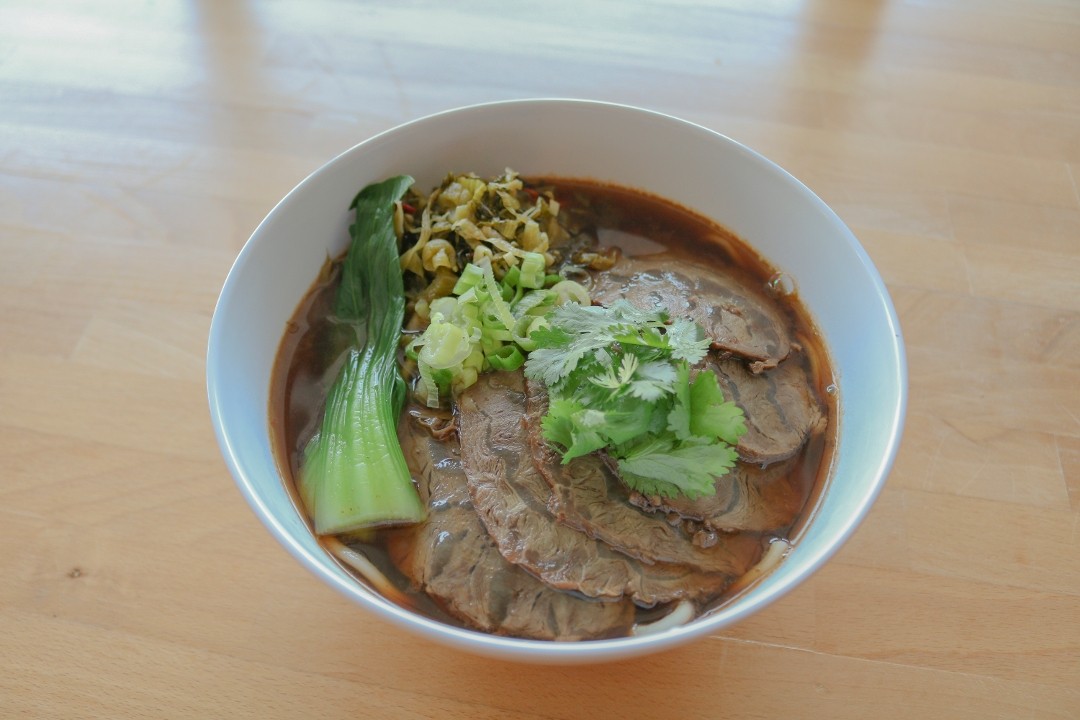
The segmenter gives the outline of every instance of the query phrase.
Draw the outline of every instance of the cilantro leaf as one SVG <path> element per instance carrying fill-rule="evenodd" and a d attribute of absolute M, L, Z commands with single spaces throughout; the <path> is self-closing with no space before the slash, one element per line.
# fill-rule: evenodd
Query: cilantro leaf
<path fill-rule="evenodd" d="M 650 425 L 654 407 L 648 403 L 643 403 L 629 398 L 625 398 L 617 404 L 603 412 L 603 427 L 598 430 L 608 440 L 608 444 L 617 446 L 630 441 L 646 433 Z"/>
<path fill-rule="evenodd" d="M 682 318 L 673 323 L 667 330 L 666 336 L 670 345 L 672 357 L 678 360 L 684 360 L 691 364 L 699 362 L 707 353 L 711 343 L 700 326 L 688 319 Z"/>
<path fill-rule="evenodd" d="M 689 390 L 690 404 L 690 416 L 689 429 L 694 435 L 711 438 L 717 437 L 733 446 L 747 430 L 742 409 L 732 402 L 726 401 L 713 372 L 705 370 L 697 375 Z"/>
<path fill-rule="evenodd" d="M 676 371 L 669 362 L 659 361 L 650 361 L 639 365 L 633 379 L 629 384 L 628 390 L 631 395 L 639 399 L 650 402 L 655 401 L 672 392 L 676 378 Z"/>
<path fill-rule="evenodd" d="M 538 345 L 529 355 L 525 368 L 526 376 L 552 386 L 577 368 L 578 363 L 588 350 L 586 348 L 574 347 L 572 336 L 560 328 L 540 328 L 530 333 L 529 338 Z"/>
<path fill-rule="evenodd" d="M 646 494 L 698 496 L 715 492 L 714 478 L 730 470 L 737 456 L 732 446 L 745 431 L 741 409 L 726 401 L 713 373 L 700 371 L 691 383 L 690 364 L 699 362 L 707 354 L 709 342 L 701 328 L 687 318 L 668 324 L 666 315 L 659 311 L 645 311 L 621 299 L 608 307 L 567 304 L 558 306 L 545 316 L 548 325 L 531 332 L 530 338 L 536 345 L 525 364 L 525 377 L 545 383 L 549 396 L 549 411 L 541 421 L 544 438 L 561 450 L 563 463 L 603 448 L 618 464 L 626 484 Z"/>
<path fill-rule="evenodd" d="M 674 385 L 674 403 L 668 415 L 667 429 L 673 433 L 679 440 L 686 440 L 694 435 L 691 429 L 691 402 L 689 376 L 689 366 L 683 361 L 676 368 L 676 379 Z"/>
<path fill-rule="evenodd" d="M 681 493 L 692 499 L 715 493 L 715 476 L 723 475 L 733 466 L 737 456 L 734 448 L 724 444 L 681 444 L 666 449 L 650 443 L 645 449 L 618 460 L 619 471 L 628 485 L 646 495 L 657 495 L 672 497 Z"/>
<path fill-rule="evenodd" d="M 683 362 L 678 368 L 675 389 L 675 401 L 668 415 L 668 429 L 683 441 L 696 437 L 711 439 L 718 438 L 724 442 L 734 445 L 746 431 L 743 411 L 734 403 L 726 400 L 713 372 L 706 370 L 699 372 L 693 382 L 689 382 L 689 367 Z"/>
<path fill-rule="evenodd" d="M 590 377 L 589 381 L 600 387 L 617 391 L 628 385 L 638 368 L 640 363 L 636 356 L 632 354 L 624 354 L 618 370 L 610 365 L 604 373 Z"/>
<path fill-rule="evenodd" d="M 570 400 L 558 399 L 551 401 L 548 412 L 541 421 L 542 435 L 551 442 L 563 447 L 562 458 L 563 465 L 576 457 L 596 451 L 606 446 L 607 442 L 594 427 L 590 427 L 588 409 Z"/>
<path fill-rule="evenodd" d="M 571 338 L 570 334 L 560 328 L 548 326 L 546 327 L 540 327 L 532 331 L 529 336 L 536 344 L 537 348 L 546 348 L 551 349 L 564 348 L 569 345 Z"/>

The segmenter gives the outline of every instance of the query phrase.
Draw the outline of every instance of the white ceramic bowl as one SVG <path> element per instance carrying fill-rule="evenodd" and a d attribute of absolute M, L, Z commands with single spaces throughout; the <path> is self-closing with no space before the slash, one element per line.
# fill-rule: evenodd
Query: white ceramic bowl
<path fill-rule="evenodd" d="M 900 440 L 906 406 L 906 365 L 899 325 L 889 295 L 866 253 L 844 223 L 810 190 L 763 156 L 709 129 L 659 113 L 612 104 L 572 100 L 525 100 L 466 107 L 419 119 L 380 134 L 348 150 L 306 178 L 269 213 L 240 252 L 221 293 L 210 332 L 207 365 L 209 404 L 221 450 L 241 491 L 269 531 L 309 570 L 360 606 L 425 637 L 466 650 L 504 658 L 538 662 L 602 661 L 662 650 L 723 628 L 766 606 L 803 581 L 837 551 L 864 518 L 885 481 Z M 644 189 L 692 208 L 726 226 L 758 250 L 765 259 L 794 278 L 803 302 L 824 336 L 840 391 L 839 441 L 833 471 L 817 512 L 788 557 L 759 583 L 713 613 L 680 627 L 649 636 L 571 643 L 519 640 L 468 631 L 418 616 L 380 597 L 345 572 L 321 549 L 291 501 L 274 458 L 268 427 L 270 372 L 285 325 L 328 254 L 337 256 L 346 246 L 349 202 L 363 185 L 395 174 L 413 174 L 420 188 L 434 187 L 449 171 L 472 171 L 492 177 L 508 166 L 523 174 L 590 178 Z"/>

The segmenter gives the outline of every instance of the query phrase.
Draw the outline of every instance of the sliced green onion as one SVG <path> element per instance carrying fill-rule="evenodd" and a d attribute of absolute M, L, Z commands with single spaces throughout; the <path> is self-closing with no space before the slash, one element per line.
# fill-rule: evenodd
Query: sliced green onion
<path fill-rule="evenodd" d="M 584 305 L 591 305 L 591 299 L 586 289 L 581 284 L 571 280 L 563 280 L 551 287 L 551 291 L 555 292 L 558 297 L 557 304 L 561 305 L 567 302 L 574 302 Z"/>
<path fill-rule="evenodd" d="M 445 318 L 449 318 L 453 315 L 458 303 L 457 299 L 451 296 L 444 296 L 446 297 L 436 298 L 430 302 L 428 316 L 433 318 L 436 313 L 440 314 Z"/>
<path fill-rule="evenodd" d="M 484 283 L 490 295 L 490 299 L 492 307 L 494 313 L 506 328 L 512 328 L 514 324 L 515 320 L 509 306 L 502 297 L 499 286 L 494 277 L 493 271 L 489 268 L 484 268 L 483 273 Z"/>
<path fill-rule="evenodd" d="M 446 369 L 460 364 L 472 351 L 472 342 L 470 336 L 463 327 L 435 318 L 424 335 L 424 344 L 419 353 L 419 358 L 434 369 Z"/>
<path fill-rule="evenodd" d="M 470 263 L 466 265 L 452 291 L 454 295 L 460 296 L 466 293 L 470 289 L 478 286 L 482 286 L 484 278 L 483 270 L 475 264 Z"/>
<path fill-rule="evenodd" d="M 520 286 L 526 288 L 541 288 L 544 284 L 546 265 L 545 257 L 541 253 L 531 252 L 525 253 L 520 268 Z"/>
<path fill-rule="evenodd" d="M 476 368 L 465 366 L 454 377 L 451 384 L 453 391 L 459 393 L 476 383 L 479 374 Z"/>
<path fill-rule="evenodd" d="M 524 297 L 515 308 L 515 313 L 519 315 L 541 316 L 547 314 L 556 303 L 558 299 L 558 295 L 550 290 L 534 290 Z"/>
<path fill-rule="evenodd" d="M 504 293 L 507 287 L 512 289 L 516 288 L 520 285 L 521 269 L 517 266 L 512 266 L 506 273 L 503 278 Z"/>
<path fill-rule="evenodd" d="M 449 369 L 435 369 L 431 374 L 431 378 L 438 388 L 440 393 L 447 393 L 450 385 L 453 379 L 453 372 Z"/>
<path fill-rule="evenodd" d="M 480 371 L 484 368 L 485 356 L 481 348 L 477 346 L 473 349 L 472 353 L 462 362 L 462 368 L 472 368 Z"/>
<path fill-rule="evenodd" d="M 488 356 L 488 358 L 493 368 L 499 370 L 510 371 L 518 369 L 524 364 L 525 358 L 516 345 L 505 345 L 496 352 Z"/>
<path fill-rule="evenodd" d="M 499 327 L 489 328 L 484 332 L 483 338 L 490 341 L 496 341 L 504 343 L 515 341 L 515 336 L 512 331 Z"/>
<path fill-rule="evenodd" d="M 459 299 L 456 309 L 459 317 L 475 322 L 479 322 L 480 308 L 474 291 L 471 301 L 465 301 L 464 297 Z"/>

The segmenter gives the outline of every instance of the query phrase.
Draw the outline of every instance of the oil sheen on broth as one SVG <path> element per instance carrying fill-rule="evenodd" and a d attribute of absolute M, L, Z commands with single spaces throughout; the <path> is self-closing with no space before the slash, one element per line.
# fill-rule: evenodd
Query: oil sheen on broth
<path fill-rule="evenodd" d="M 665 304 L 672 313 L 736 328 L 710 357 L 707 369 L 716 372 L 726 395 L 745 409 L 750 430 L 741 442 L 732 493 L 719 493 L 712 503 L 665 502 L 641 496 L 612 481 L 570 479 L 571 490 L 559 487 L 561 529 L 540 528 L 557 543 L 538 550 L 574 553 L 584 539 L 582 583 L 551 588 L 543 571 L 522 557 L 520 568 L 500 557 L 498 532 L 484 533 L 464 480 L 461 452 L 486 452 L 475 442 L 458 443 L 451 410 L 432 410 L 412 402 L 405 408 L 399 432 L 410 468 L 431 511 L 430 528 L 378 529 L 370 538 L 344 540 L 369 558 L 401 591 L 409 608 L 444 622 L 507 635 L 572 640 L 616 636 L 668 612 L 681 599 L 689 600 L 698 614 L 725 602 L 741 585 L 736 576 L 753 567 L 773 539 L 794 539 L 808 518 L 828 474 L 835 432 L 836 398 L 825 390 L 832 380 L 824 347 L 785 276 L 778 274 L 729 231 L 674 203 L 633 190 L 581 180 L 535 179 L 526 184 L 553 188 L 562 207 L 559 218 L 572 239 L 561 251 L 567 262 L 577 253 L 618 248 L 620 258 L 609 271 L 576 271 L 603 305 L 617 298 Z M 321 422 L 324 398 L 340 367 L 344 345 L 329 314 L 341 266 L 328 264 L 294 314 L 280 346 L 273 375 L 270 419 L 280 466 L 290 479 L 297 477 L 302 450 Z M 521 399 L 523 413 L 529 392 L 514 379 L 482 378 L 471 398 Z M 627 573 L 639 599 L 590 599 L 611 585 L 603 572 Z M 609 524 L 607 510 L 594 507 L 598 491 L 608 501 L 627 505 L 616 514 L 631 520 L 627 528 Z M 465 429 L 502 421 L 462 410 L 456 420 Z M 674 550 L 637 548 L 642 532 L 666 538 Z M 522 487 L 522 500 L 544 511 L 545 497 L 534 497 L 537 486 Z M 532 457 L 508 457 L 503 464 L 534 461 Z M 641 598 L 661 598 L 651 607 L 642 607 Z M 528 617 L 524 604 L 545 617 Z M 289 487 L 298 508 L 303 507 L 293 486 Z M 470 570 L 488 577 L 465 577 Z M 687 572 L 703 579 L 685 581 Z"/>

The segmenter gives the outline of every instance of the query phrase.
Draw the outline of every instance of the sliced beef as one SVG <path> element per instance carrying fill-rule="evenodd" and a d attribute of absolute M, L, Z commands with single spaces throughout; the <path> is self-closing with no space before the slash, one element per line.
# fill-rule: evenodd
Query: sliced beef
<path fill-rule="evenodd" d="M 611 270 L 595 273 L 590 293 L 594 301 L 606 306 L 622 298 L 643 309 L 661 306 L 672 318 L 689 317 L 703 327 L 715 348 L 735 354 L 752 363 L 755 371 L 774 367 L 790 353 L 791 343 L 785 319 L 772 301 L 762 292 L 742 282 L 732 275 L 717 274 L 708 263 L 697 264 L 665 253 L 640 257 L 624 257 Z"/>
<path fill-rule="evenodd" d="M 629 492 L 617 475 L 597 453 L 579 457 L 565 464 L 541 435 L 541 419 L 547 411 L 548 399 L 542 384 L 526 380 L 527 402 L 525 425 L 530 447 L 538 469 L 552 491 L 547 508 L 559 521 L 646 563 L 666 562 L 683 564 L 705 572 L 721 572 L 740 575 L 747 569 L 740 558 L 752 557 L 758 540 L 752 535 L 734 535 L 718 538 L 709 547 L 701 547 L 679 526 L 670 524 L 664 517 L 644 513 L 629 503 Z"/>
<path fill-rule="evenodd" d="M 801 485 L 793 475 L 796 469 L 796 458 L 766 467 L 740 462 L 727 474 L 716 479 L 716 494 L 691 500 L 685 497 L 665 498 L 654 496 L 648 497 L 636 492 L 631 493 L 630 501 L 641 508 L 698 522 L 708 529 L 722 531 L 769 531 L 787 527 L 794 521 L 807 499 Z"/>
<path fill-rule="evenodd" d="M 742 408 L 746 417 L 747 432 L 739 441 L 737 448 L 741 460 L 762 465 L 766 465 L 793 457 L 803 446 L 809 436 L 824 429 L 826 418 L 825 411 L 812 389 L 808 375 L 794 357 L 774 368 L 758 374 L 751 373 L 743 363 L 734 358 L 720 359 L 711 356 L 705 360 L 705 365 L 715 373 L 725 395 Z"/>
<path fill-rule="evenodd" d="M 700 573 L 683 564 L 663 563 L 648 564 L 612 549 L 609 545 L 556 521 L 546 507 L 552 493 L 532 459 L 523 420 L 525 406 L 524 381 L 520 372 L 487 373 L 459 397 L 457 409 L 462 459 L 475 509 L 506 559 L 529 570 L 551 586 L 598 598 L 631 597 L 638 605 L 649 606 L 683 598 L 694 599 L 714 596 L 730 584 L 732 576 L 726 572 Z"/>
<path fill-rule="evenodd" d="M 633 620 L 633 604 L 626 600 L 603 602 L 579 597 L 550 587 L 503 558 L 475 512 L 457 452 L 457 440 L 452 435 L 441 442 L 406 415 L 399 426 L 399 439 L 430 516 L 424 524 L 389 532 L 388 544 L 391 555 L 400 570 L 451 614 L 482 631 L 537 639 L 574 640 L 626 635 Z"/>

